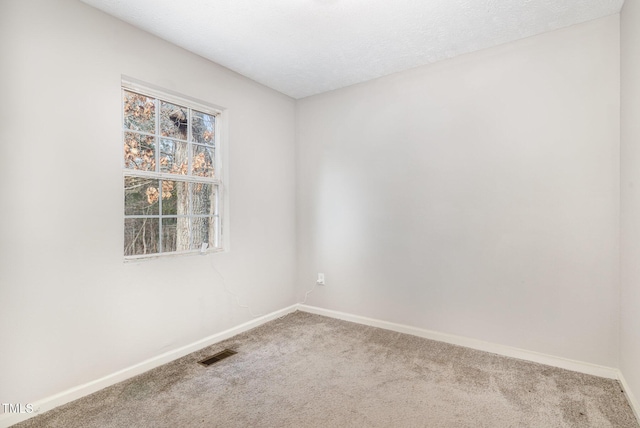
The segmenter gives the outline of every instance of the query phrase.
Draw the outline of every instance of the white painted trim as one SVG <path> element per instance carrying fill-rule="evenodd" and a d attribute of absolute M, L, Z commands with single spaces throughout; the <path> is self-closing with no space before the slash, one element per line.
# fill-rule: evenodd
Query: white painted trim
<path fill-rule="evenodd" d="M 0 414 L 0 428 L 5 428 L 72 401 L 88 395 L 107 387 L 141 374 L 152 369 L 229 338 L 296 311 L 299 305 L 293 305 L 288 307 L 254 319 L 233 328 L 220 332 L 179 348 L 162 354 L 98 379 L 69 389 L 54 395 L 32 403 L 34 411 L 33 413 L 11 414 Z"/>
<path fill-rule="evenodd" d="M 296 311 L 297 310 L 407 334 L 479 350 L 592 375 L 619 380 L 638 421 L 640 422 L 640 405 L 620 371 L 616 369 L 493 343 L 465 337 L 452 335 L 419 328 L 336 311 L 302 304 L 297 304 L 254 319 L 235 327 L 199 340 L 193 343 L 165 353 L 93 381 L 75 387 L 33 403 L 34 412 L 30 414 L 0 414 L 0 428 L 5 428 L 22 421 L 130 378 L 204 348 Z"/>
<path fill-rule="evenodd" d="M 224 107 L 172 91 L 153 84 L 149 83 L 130 77 L 121 75 L 121 86 L 126 90 L 153 97 L 181 106 L 191 106 L 198 111 L 212 115 L 217 115 L 224 111 Z"/>
<path fill-rule="evenodd" d="M 611 379 L 619 379 L 618 369 L 588 363 L 517 348 L 460 336 L 452 335 L 410 326 L 365 317 L 306 305 L 299 305 L 298 309 L 302 311 L 366 325 L 425 338 L 461 346 L 510 357 L 565 369 Z"/>
<path fill-rule="evenodd" d="M 639 424 L 640 424 L 640 403 L 635 396 L 630 388 L 623 375 L 621 371 L 618 371 L 618 379 L 621 384 L 622 388 L 633 411 Z"/>

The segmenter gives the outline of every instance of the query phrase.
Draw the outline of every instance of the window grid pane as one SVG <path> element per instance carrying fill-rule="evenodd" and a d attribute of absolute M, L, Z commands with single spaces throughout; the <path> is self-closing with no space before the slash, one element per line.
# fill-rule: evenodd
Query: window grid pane
<path fill-rule="evenodd" d="M 159 252 L 158 243 L 159 223 L 159 219 L 155 218 L 146 218 L 142 219 L 138 218 L 135 219 L 125 218 L 125 246 L 124 250 L 125 256 L 130 255 L 144 255 L 155 254 Z"/>
<path fill-rule="evenodd" d="M 125 237 L 124 248 L 125 256 L 137 256 L 198 250 L 204 242 L 211 248 L 219 248 L 220 219 L 218 212 L 218 181 L 210 182 L 215 179 L 216 115 L 205 113 L 171 102 L 123 89 L 124 116 L 123 120 L 124 158 L 125 175 L 124 179 L 125 199 Z M 167 179 L 166 174 L 175 175 L 176 179 Z M 181 177 L 193 177 L 188 181 L 180 180 Z"/>
<path fill-rule="evenodd" d="M 129 169 L 148 171 L 156 171 L 156 140 L 154 136 L 127 131 L 124 134 L 124 157 L 125 167 Z"/>
<path fill-rule="evenodd" d="M 124 90 L 123 95 L 124 128 L 128 130 L 133 130 L 152 133 L 155 133 L 155 115 L 156 107 L 155 98 L 147 96 L 130 91 Z"/>
<path fill-rule="evenodd" d="M 218 234 L 219 228 L 218 205 L 218 185 L 211 183 L 192 182 L 147 178 L 149 177 L 125 176 L 125 256 L 135 256 L 199 250 L 204 242 L 211 248 L 218 248 L 219 242 Z"/>

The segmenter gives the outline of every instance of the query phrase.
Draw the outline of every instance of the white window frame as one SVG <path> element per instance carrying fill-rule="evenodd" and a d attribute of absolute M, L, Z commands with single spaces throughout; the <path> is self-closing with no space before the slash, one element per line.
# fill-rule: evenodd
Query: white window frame
<path fill-rule="evenodd" d="M 172 181 L 180 181 L 192 183 L 204 183 L 216 185 L 216 205 L 215 244 L 204 251 L 197 249 L 124 256 L 125 261 L 134 261 L 188 254 L 197 254 L 228 251 L 229 245 L 228 234 L 225 227 L 228 211 L 226 184 L 228 180 L 226 174 L 226 154 L 227 114 L 226 109 L 165 90 L 123 76 L 120 90 L 121 120 L 120 156 L 124 182 L 125 177 L 143 177 Z M 159 172 L 159 145 L 156 149 L 156 167 L 158 171 L 146 171 L 127 168 L 123 154 L 123 144 L 127 130 L 124 125 L 124 91 L 128 91 L 151 97 L 156 99 L 156 128 L 153 134 L 138 133 L 142 135 L 154 135 L 158 142 L 161 137 L 158 127 L 160 113 L 159 100 L 182 106 L 192 110 L 208 114 L 216 117 L 214 137 L 214 177 L 191 176 L 192 150 L 188 149 L 188 167 L 189 175 L 182 175 Z M 158 216 L 137 216 L 125 215 L 123 210 L 123 227 L 125 218 L 140 218 L 145 217 L 162 219 L 164 216 L 159 208 Z M 191 126 L 189 126 L 187 139 L 189 149 L 191 146 Z M 201 216 L 191 214 L 183 217 L 193 218 Z M 123 203 L 124 201 L 124 186 L 123 188 Z M 161 240 L 161 231 L 159 236 Z"/>

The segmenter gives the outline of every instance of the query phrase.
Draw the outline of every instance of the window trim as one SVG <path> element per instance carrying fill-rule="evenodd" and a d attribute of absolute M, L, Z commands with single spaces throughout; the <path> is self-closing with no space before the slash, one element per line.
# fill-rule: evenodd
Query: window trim
<path fill-rule="evenodd" d="M 228 216 L 228 192 L 227 157 L 228 111 L 224 108 L 148 84 L 122 75 L 120 87 L 120 129 L 121 133 L 120 142 L 120 158 L 123 180 L 128 176 L 146 177 L 163 180 L 180 181 L 191 183 L 209 183 L 217 187 L 216 195 L 218 220 L 216 241 L 217 246 L 208 248 L 204 253 L 199 249 L 135 255 L 123 255 L 125 262 L 133 262 L 174 256 L 216 253 L 229 251 Z M 127 169 L 122 154 L 122 143 L 126 130 L 124 124 L 124 108 L 123 99 L 124 91 L 129 91 L 152 97 L 156 99 L 184 106 L 189 109 L 216 116 L 216 131 L 214 135 L 214 165 L 215 177 L 200 177 L 188 175 L 179 175 L 162 172 Z M 139 132 L 137 133 L 158 136 L 158 128 L 154 134 Z M 123 220 L 126 219 L 123 206 Z M 186 141 L 190 141 L 189 136 Z"/>

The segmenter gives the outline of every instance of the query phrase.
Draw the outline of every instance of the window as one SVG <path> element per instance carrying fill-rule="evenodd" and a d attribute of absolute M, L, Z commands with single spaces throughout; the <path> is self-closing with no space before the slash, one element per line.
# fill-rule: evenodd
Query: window
<path fill-rule="evenodd" d="M 199 251 L 203 249 L 221 249 L 221 225 L 220 206 L 222 187 L 220 168 L 219 133 L 221 112 L 213 108 L 143 87 L 122 83 L 123 125 L 124 195 L 124 254 L 126 259 Z"/>

